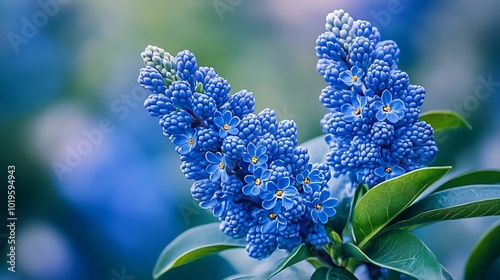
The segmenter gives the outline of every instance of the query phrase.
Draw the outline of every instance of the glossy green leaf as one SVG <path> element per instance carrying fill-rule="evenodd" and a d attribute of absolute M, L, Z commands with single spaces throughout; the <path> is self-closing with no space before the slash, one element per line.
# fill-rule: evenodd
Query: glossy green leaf
<path fill-rule="evenodd" d="M 476 217 L 497 215 L 500 214 L 500 186 L 468 186 L 449 189 L 429 195 L 411 206 L 402 213 L 394 220 L 394 224 L 389 228 L 396 228 L 413 227 L 429 223 L 440 221 Z"/>
<path fill-rule="evenodd" d="M 416 170 L 386 181 L 370 189 L 358 202 L 354 210 L 352 224 L 354 233 L 360 248 L 362 248 L 364 244 L 381 230 L 412 203 L 425 189 L 448 172 L 451 167 L 430 167 Z"/>
<path fill-rule="evenodd" d="M 441 279 L 442 274 L 441 270 L 441 266 L 437 259 L 430 249 L 417 237 L 406 231 L 398 229 L 386 232 L 376 237 L 369 242 L 363 251 L 358 247 L 351 243 L 347 243 L 343 244 L 343 250 L 347 255 L 355 258 L 360 261 L 372 263 L 378 266 L 393 270 L 420 279 Z"/>
<path fill-rule="evenodd" d="M 434 132 L 436 132 L 447 129 L 464 127 L 465 128 L 472 129 L 471 125 L 459 114 L 453 111 L 430 111 L 421 114 L 420 121 L 424 121 L 431 125 L 434 128 Z"/>
<path fill-rule="evenodd" d="M 472 251 L 466 264 L 465 271 L 465 275 L 464 279 L 468 280 L 483 279 L 485 278 L 487 270 L 496 259 L 500 257 L 500 221 L 498 221 L 488 232 L 483 235 Z"/>
<path fill-rule="evenodd" d="M 465 173 L 452 179 L 451 179 L 440 186 L 432 192 L 436 192 L 456 187 L 472 185 L 491 184 L 500 184 L 500 170 L 478 170 Z"/>
<path fill-rule="evenodd" d="M 358 185 L 353 196 L 351 200 L 351 205 L 349 211 L 349 215 L 348 219 L 350 223 L 348 225 L 352 225 L 353 215 L 354 209 L 355 209 L 357 204 L 363 195 L 369 190 L 369 186 L 365 184 L 362 184 Z M 355 240 L 354 241 L 356 242 L 356 236 L 354 233 L 353 227 L 351 226 L 349 229 L 351 234 Z"/>
<path fill-rule="evenodd" d="M 157 279 L 171 269 L 177 267 L 195 260 L 210 254 L 233 248 L 244 248 L 246 244 L 245 239 L 235 239 L 222 233 L 219 228 L 219 223 L 212 223 L 192 228 L 186 231 L 173 240 L 162 252 L 159 257 L 153 271 L 153 277 Z"/>
<path fill-rule="evenodd" d="M 342 268 L 329 268 L 324 267 L 317 269 L 313 274 L 310 279 L 313 280 L 357 280 L 357 278 L 350 272 Z"/>
<path fill-rule="evenodd" d="M 276 267 L 270 271 L 256 277 L 255 279 L 268 279 L 274 276 L 285 269 L 297 263 L 307 259 L 311 257 L 308 249 L 306 244 L 302 244 L 297 247 L 290 253 L 289 253 L 287 257 L 280 261 Z"/>

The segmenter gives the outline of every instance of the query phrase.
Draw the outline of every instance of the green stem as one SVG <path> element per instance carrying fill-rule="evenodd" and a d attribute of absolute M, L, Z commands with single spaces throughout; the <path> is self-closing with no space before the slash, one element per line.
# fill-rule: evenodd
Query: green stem
<path fill-rule="evenodd" d="M 359 262 L 355 259 L 354 258 L 350 258 L 348 261 L 346 267 L 344 268 L 352 273 L 354 273 L 354 271 L 358 265 Z"/>
<path fill-rule="evenodd" d="M 316 269 L 323 267 L 329 267 L 329 265 L 328 264 L 323 262 L 322 260 L 316 257 L 311 257 L 306 259 L 307 263 L 308 262 Z"/>

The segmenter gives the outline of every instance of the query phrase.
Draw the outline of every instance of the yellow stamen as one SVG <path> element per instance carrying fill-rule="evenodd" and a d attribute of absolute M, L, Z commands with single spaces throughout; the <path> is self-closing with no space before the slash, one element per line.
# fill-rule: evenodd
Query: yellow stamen
<path fill-rule="evenodd" d="M 304 184 L 309 184 L 310 182 L 310 180 L 307 176 L 303 181 Z"/>
<path fill-rule="evenodd" d="M 317 209 L 315 210 L 319 210 L 318 211 L 322 209 L 322 206 L 319 202 L 318 204 L 316 204 L 315 208 Z"/>
<path fill-rule="evenodd" d="M 352 77 L 352 81 L 356 82 L 358 78 L 356 75 L 353 75 Z"/>
<path fill-rule="evenodd" d="M 256 178 L 254 181 L 255 186 L 256 185 L 260 185 L 261 183 L 261 182 L 260 178 Z"/>
<path fill-rule="evenodd" d="M 224 124 L 223 127 L 224 130 L 228 130 L 230 128 L 229 124 Z"/>
<path fill-rule="evenodd" d="M 387 167 L 383 170 L 387 173 L 391 173 L 392 172 L 392 168 L 391 167 Z"/>
<path fill-rule="evenodd" d="M 255 156 L 254 155 L 251 159 L 251 161 L 254 165 L 255 164 L 258 162 L 258 158 Z"/>
<path fill-rule="evenodd" d="M 219 164 L 219 168 L 222 169 L 226 168 L 225 167 L 225 164 L 221 162 Z"/>
<path fill-rule="evenodd" d="M 192 145 L 194 145 L 195 141 L 193 138 L 190 138 L 189 140 L 189 144 Z"/>
<path fill-rule="evenodd" d="M 276 220 L 277 215 L 275 213 L 271 213 L 270 212 L 269 217 L 274 220 L 275 218 Z"/>
<path fill-rule="evenodd" d="M 357 115 L 359 115 L 361 112 L 361 108 L 357 108 L 354 114 Z"/>
<path fill-rule="evenodd" d="M 392 111 L 391 110 L 391 107 L 389 105 L 385 105 L 383 108 L 383 111 L 388 112 Z"/>
<path fill-rule="evenodd" d="M 283 195 L 283 191 L 282 190 L 278 190 L 275 192 L 276 196 L 281 197 Z"/>

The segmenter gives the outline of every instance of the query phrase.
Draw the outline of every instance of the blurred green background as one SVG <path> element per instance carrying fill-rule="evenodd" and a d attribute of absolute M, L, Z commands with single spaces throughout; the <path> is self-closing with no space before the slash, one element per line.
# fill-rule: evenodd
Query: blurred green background
<path fill-rule="evenodd" d="M 275 109 L 280 119 L 290 118 L 298 122 L 300 142 L 321 135 L 319 121 L 325 112 L 318 100 L 319 93 L 326 84 L 315 71 L 315 39 L 324 29 L 325 15 L 335 9 L 343 8 L 356 19 L 368 19 L 380 29 L 383 39 L 395 40 L 401 48 L 400 68 L 408 72 L 412 83 L 422 85 L 428 90 L 423 110 L 453 109 L 463 114 L 474 127 L 473 131 L 455 130 L 439 137 L 440 155 L 435 165 L 453 165 L 456 172 L 474 168 L 500 168 L 500 54 L 500 2 L 493 0 L 471 1 L 422 1 L 400 0 L 357 1 L 239 0 L 135 1 L 22 0 L 0 2 L 2 42 L 0 46 L 0 123 L 1 129 L 0 164 L 7 182 L 7 165 L 16 165 L 16 239 L 17 273 L 7 272 L 7 229 L 0 230 L 2 261 L 1 279 L 149 279 L 156 259 L 166 244 L 189 227 L 213 221 L 211 215 L 201 210 L 190 198 L 190 182 L 184 179 L 179 170 L 179 160 L 157 123 L 141 105 L 147 94 L 138 87 L 136 80 L 142 64 L 140 53 L 149 44 L 159 46 L 174 54 L 186 48 L 195 53 L 200 65 L 211 66 L 231 83 L 234 92 L 245 88 L 255 93 L 257 111 L 267 107 Z M 457 278 L 461 279 L 463 265 L 476 240 L 497 218 L 492 217 L 427 226 L 417 232 Z M 242 270 L 249 272 L 260 267 L 242 254 L 230 257 L 232 266 L 218 255 L 174 271 L 167 279 L 219 279 Z M 4 207 L 0 216 L 5 222 L 7 213 L 7 185 L 0 196 Z M 80 157 L 70 154 L 78 148 L 85 154 Z M 108 130 L 99 129 L 104 124 Z"/>

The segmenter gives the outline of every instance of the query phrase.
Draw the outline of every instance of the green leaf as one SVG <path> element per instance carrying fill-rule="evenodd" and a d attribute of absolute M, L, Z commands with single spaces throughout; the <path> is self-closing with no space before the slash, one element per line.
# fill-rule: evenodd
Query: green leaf
<path fill-rule="evenodd" d="M 466 127 L 464 128 L 472 129 L 471 125 L 459 114 L 453 111 L 431 111 L 421 114 L 420 121 L 424 121 L 431 125 L 434 129 L 435 133 L 442 130 L 446 129 L 457 128 Z"/>
<path fill-rule="evenodd" d="M 456 187 L 472 185 L 489 184 L 500 184 L 500 170 L 478 170 L 465 173 L 446 182 L 433 191 L 434 193 L 440 191 Z"/>
<path fill-rule="evenodd" d="M 207 255 L 229 249 L 238 248 L 244 248 L 246 244 L 245 239 L 235 239 L 222 233 L 219 228 L 219 223 L 212 223 L 192 228 L 186 231 L 173 240 L 162 252 L 159 257 L 153 271 L 153 276 L 155 280 L 171 269 L 182 265 L 203 257 Z"/>
<path fill-rule="evenodd" d="M 285 269 L 297 263 L 307 259 L 311 257 L 308 249 L 306 244 L 302 244 L 297 247 L 285 258 L 280 262 L 279 263 L 277 267 L 270 271 L 262 274 L 256 277 L 256 279 L 268 279 L 274 276 Z"/>
<path fill-rule="evenodd" d="M 476 217 L 496 215 L 500 214 L 500 186 L 468 186 L 449 189 L 429 195 L 411 206 L 395 219 L 393 224 L 388 228 L 395 228 L 414 227 L 425 224 L 440 221 Z"/>
<path fill-rule="evenodd" d="M 468 280 L 479 279 L 484 279 L 488 270 L 488 269 L 495 260 L 500 257 L 500 219 L 488 232 L 483 235 L 472 251 L 466 264 L 465 270 L 464 279 Z"/>
<path fill-rule="evenodd" d="M 346 254 L 360 261 L 367 262 L 411 276 L 420 279 L 441 279 L 442 274 L 441 270 L 441 266 L 437 259 L 430 249 L 417 237 L 406 231 L 398 229 L 386 232 L 376 237 L 369 242 L 363 251 L 358 247 L 351 243 L 347 243 L 343 244 L 343 249 Z"/>
<path fill-rule="evenodd" d="M 451 167 L 430 167 L 413 171 L 392 179 L 385 181 L 369 190 L 359 201 L 354 209 L 352 225 L 355 236 L 360 248 L 371 238 L 375 235 L 404 210 L 429 186 L 448 172 Z"/>
<path fill-rule="evenodd" d="M 313 280 L 357 280 L 357 278 L 350 272 L 342 268 L 338 268 L 336 267 L 330 268 L 323 267 L 318 269 L 313 273 L 313 274 L 310 279 Z"/>
<path fill-rule="evenodd" d="M 363 195 L 369 190 L 369 186 L 365 184 L 362 184 L 358 185 L 352 198 L 349 213 L 348 219 L 349 221 L 349 225 L 352 225 L 353 216 L 354 208 L 355 210 L 357 204 Z M 350 226 L 351 236 L 353 236 L 355 243 L 356 241 L 356 237 L 354 233 L 353 228 L 354 227 Z"/>

